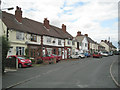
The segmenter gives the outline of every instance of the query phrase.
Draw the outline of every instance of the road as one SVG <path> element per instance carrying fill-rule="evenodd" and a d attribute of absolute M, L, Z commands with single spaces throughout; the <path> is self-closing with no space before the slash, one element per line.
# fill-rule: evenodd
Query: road
<path fill-rule="evenodd" d="M 112 63 L 114 61 L 118 59 L 118 56 L 108 56 L 110 57 L 96 58 L 88 58 L 82 59 L 70 60 L 62 61 L 56 64 L 45 65 L 38 67 L 24 68 L 20 69 L 16 72 L 11 72 L 5 73 L 7 74 L 3 76 L 3 89 L 12 85 L 15 87 L 12 88 L 117 88 L 117 87 L 113 81 L 110 74 L 110 66 Z M 15 84 L 16 86 L 14 86 Z"/>

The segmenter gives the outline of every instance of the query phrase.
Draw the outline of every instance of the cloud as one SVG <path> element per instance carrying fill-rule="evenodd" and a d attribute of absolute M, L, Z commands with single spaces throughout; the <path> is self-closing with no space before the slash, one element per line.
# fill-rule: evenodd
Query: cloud
<path fill-rule="evenodd" d="M 51 24 L 61 28 L 62 23 L 66 24 L 67 28 L 67 30 L 71 35 L 76 36 L 77 32 L 77 31 L 81 31 L 83 34 L 87 33 L 92 39 L 99 42 L 102 39 L 106 39 L 111 36 L 111 40 L 115 42 L 117 42 L 118 35 L 117 26 L 117 22 L 112 21 L 113 20 L 117 18 L 118 18 L 118 2 L 119 0 L 79 0 L 28 0 L 30 1 L 24 0 L 4 0 L 2 3 L 2 8 L 10 7 L 14 7 L 19 6 L 22 8 L 23 12 L 23 17 L 25 17 L 33 19 L 38 21 L 43 22 L 44 18 L 48 18 Z M 7 11 L 9 12 L 14 14 L 14 11 Z M 111 24 L 106 25 L 104 24 L 112 22 L 111 23 Z M 105 25 L 105 28 L 104 26 Z"/>

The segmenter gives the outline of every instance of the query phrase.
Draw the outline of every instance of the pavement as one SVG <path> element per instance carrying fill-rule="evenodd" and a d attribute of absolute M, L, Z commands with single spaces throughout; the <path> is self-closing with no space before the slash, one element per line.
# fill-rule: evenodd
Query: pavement
<path fill-rule="evenodd" d="M 116 64 L 113 64 L 112 67 L 112 74 L 119 82 L 118 77 L 118 68 L 117 64 L 118 56 L 116 55 L 114 56 L 112 56 L 100 58 L 88 58 L 82 59 L 70 60 L 62 61 L 56 64 L 45 65 L 37 66 L 26 68 L 21 68 L 16 71 L 7 72 L 5 73 L 7 74 L 3 75 L 2 80 L 3 85 L 1 86 L 4 88 L 11 88 L 9 87 L 16 88 L 117 88 L 117 87 L 111 76 L 110 71 L 110 67 L 114 60 L 115 62 L 116 60 Z"/>

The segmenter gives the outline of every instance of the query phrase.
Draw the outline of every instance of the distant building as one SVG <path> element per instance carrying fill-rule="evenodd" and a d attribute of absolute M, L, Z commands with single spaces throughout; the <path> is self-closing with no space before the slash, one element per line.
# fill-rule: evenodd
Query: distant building
<path fill-rule="evenodd" d="M 106 40 L 101 40 L 100 45 L 104 46 L 106 51 L 108 52 L 115 51 L 118 49 L 112 44 L 113 43 Z"/>
<path fill-rule="evenodd" d="M 75 38 L 77 41 L 78 46 L 77 44 L 77 49 L 82 53 L 88 52 L 88 43 L 87 39 L 88 35 L 86 34 L 84 35 L 83 36 L 79 30 L 77 33 L 77 36 Z"/>

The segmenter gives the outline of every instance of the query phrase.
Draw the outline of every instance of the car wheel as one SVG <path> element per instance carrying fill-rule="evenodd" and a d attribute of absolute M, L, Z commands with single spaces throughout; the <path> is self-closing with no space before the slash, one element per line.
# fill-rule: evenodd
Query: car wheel
<path fill-rule="evenodd" d="M 80 55 L 79 58 L 80 59 L 81 59 Z"/>
<path fill-rule="evenodd" d="M 18 64 L 18 68 L 22 68 L 22 64 Z"/>

